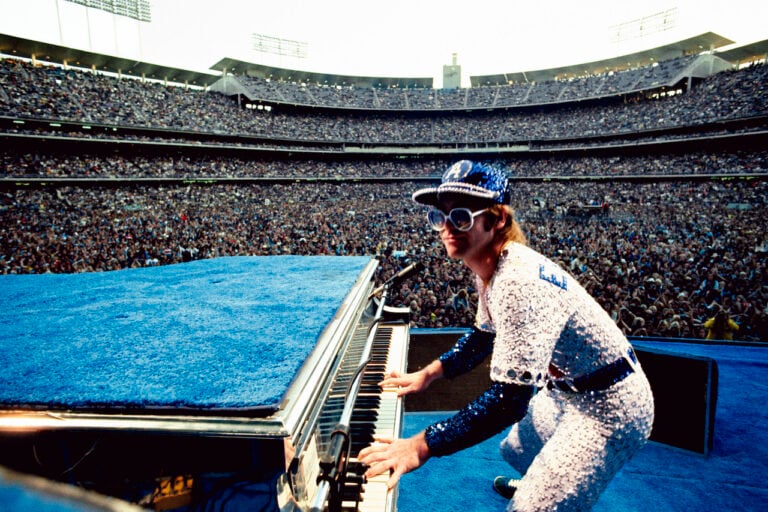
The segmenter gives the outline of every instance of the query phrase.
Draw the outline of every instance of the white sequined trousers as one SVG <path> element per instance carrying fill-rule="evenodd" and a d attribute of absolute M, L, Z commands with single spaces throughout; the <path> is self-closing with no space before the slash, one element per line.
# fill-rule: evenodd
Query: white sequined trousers
<path fill-rule="evenodd" d="M 643 372 L 635 372 L 606 390 L 579 394 L 543 388 L 530 402 L 527 415 L 522 421 L 514 425 L 500 447 L 503 458 L 523 476 L 515 494 L 507 508 L 507 512 L 573 512 L 590 510 L 611 480 L 621 468 L 646 442 L 650 434 L 653 421 L 653 401 L 650 386 Z"/>

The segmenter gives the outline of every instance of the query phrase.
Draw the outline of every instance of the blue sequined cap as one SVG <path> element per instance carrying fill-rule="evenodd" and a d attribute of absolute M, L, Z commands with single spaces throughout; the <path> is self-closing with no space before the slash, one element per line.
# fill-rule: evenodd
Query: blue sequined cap
<path fill-rule="evenodd" d="M 490 201 L 497 204 L 510 204 L 509 180 L 503 171 L 479 163 L 466 160 L 462 160 L 453 164 L 442 176 L 442 182 L 439 186 L 421 189 L 413 193 L 412 199 L 421 204 L 433 206 L 437 205 L 442 194 L 452 194 L 465 195 Z"/>

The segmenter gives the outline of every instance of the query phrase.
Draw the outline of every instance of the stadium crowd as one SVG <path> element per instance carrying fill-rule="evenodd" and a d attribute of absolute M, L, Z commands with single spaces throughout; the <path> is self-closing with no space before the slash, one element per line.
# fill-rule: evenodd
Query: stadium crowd
<path fill-rule="evenodd" d="M 378 109 L 434 110 L 477 108 L 497 108 L 558 102 L 568 99 L 584 100 L 608 93 L 624 93 L 646 89 L 654 84 L 671 82 L 696 60 L 695 54 L 663 61 L 654 66 L 645 66 L 613 72 L 606 72 L 585 77 L 499 85 L 491 85 L 488 77 L 485 85 L 459 89 L 435 89 L 424 87 L 406 87 L 387 90 L 381 87 L 366 87 L 346 85 L 283 82 L 265 78 L 249 77 L 236 77 L 237 82 L 254 98 L 272 102 L 284 102 L 319 107 L 354 107 L 369 110 Z"/>
<path fill-rule="evenodd" d="M 476 297 L 467 271 L 444 257 L 438 237 L 426 228 L 423 210 L 410 202 L 409 193 L 420 185 L 406 180 L 388 183 L 294 183 L 286 185 L 234 185 L 35 189 L 3 193 L 0 217 L 2 223 L 0 273 L 85 272 L 176 263 L 193 259 L 240 255 L 371 255 L 381 259 L 378 279 L 386 278 L 413 260 L 423 261 L 427 271 L 405 283 L 393 295 L 396 304 L 412 308 L 414 325 L 422 327 L 469 326 Z M 620 182 L 516 183 L 514 200 L 531 246 L 555 258 L 585 284 L 628 335 L 705 338 L 704 322 L 723 307 L 741 327 L 733 339 L 768 341 L 768 261 L 766 231 L 766 181 L 724 181 L 636 183 Z M 585 206 L 574 212 L 573 203 Z"/>
<path fill-rule="evenodd" d="M 444 163 L 438 160 L 428 160 L 418 165 L 404 165 L 394 161 L 379 160 L 375 161 L 339 162 L 304 161 L 300 163 L 286 161 L 220 156 L 191 156 L 187 155 L 157 156 L 140 155 L 135 152 L 110 156 L 82 154 L 62 155 L 38 151 L 24 153 L 8 152 L 0 156 L 0 177 L 87 178 L 157 178 L 166 177 L 192 179 L 223 178 L 275 178 L 288 176 L 300 178 L 426 177 L 439 175 Z M 686 176 L 728 174 L 768 174 L 768 150 L 756 149 L 752 151 L 714 152 L 708 151 L 680 154 L 668 154 L 609 156 L 551 156 L 547 157 L 488 160 L 491 164 L 503 169 L 511 176 L 522 178 L 539 178 L 557 176 L 608 176 L 612 177 L 677 175 Z"/>
<path fill-rule="evenodd" d="M 295 161 L 224 156 L 212 152 L 210 156 L 170 155 L 151 156 L 139 154 L 134 146 L 131 151 L 107 156 L 88 153 L 64 155 L 39 150 L 27 152 L 6 152 L 0 156 L 0 177 L 85 178 L 176 178 L 195 179 L 218 178 L 266 178 L 295 177 L 333 178 L 388 177 L 427 177 L 439 175 L 445 161 L 431 159 L 423 161 L 418 165 L 404 165 L 393 160 L 358 161 L 353 164 L 346 162 L 326 162 L 315 160 Z M 768 174 L 768 149 L 730 151 L 701 151 L 683 154 L 667 153 L 615 156 L 569 156 L 527 157 L 487 160 L 493 165 L 506 171 L 509 176 L 523 178 L 606 176 L 615 177 L 638 176 L 693 176 L 727 174 Z"/>
<path fill-rule="evenodd" d="M 35 67 L 23 61 L 6 59 L 0 62 L 0 116 L 47 119 L 198 132 L 258 136 L 274 139 L 318 141 L 412 144 L 520 141 L 628 134 L 649 130 L 702 125 L 729 120 L 764 116 L 768 111 L 768 66 L 763 64 L 712 75 L 684 94 L 654 99 L 639 95 L 630 101 L 536 109 L 518 109 L 444 113 L 437 115 L 432 111 L 401 113 L 382 111 L 345 111 L 315 110 L 310 113 L 285 108 L 255 109 L 241 108 L 237 100 L 221 94 L 114 77 L 58 67 Z"/>

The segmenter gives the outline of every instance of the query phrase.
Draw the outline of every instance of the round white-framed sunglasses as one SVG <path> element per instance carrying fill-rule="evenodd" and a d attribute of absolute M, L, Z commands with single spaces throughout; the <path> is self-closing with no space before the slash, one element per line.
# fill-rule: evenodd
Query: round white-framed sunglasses
<path fill-rule="evenodd" d="M 427 214 L 427 220 L 430 226 L 433 230 L 440 231 L 445 228 L 448 221 L 459 231 L 469 231 L 473 226 L 475 217 L 485 212 L 487 208 L 473 212 L 467 208 L 454 208 L 447 214 L 436 208 L 431 208 Z"/>

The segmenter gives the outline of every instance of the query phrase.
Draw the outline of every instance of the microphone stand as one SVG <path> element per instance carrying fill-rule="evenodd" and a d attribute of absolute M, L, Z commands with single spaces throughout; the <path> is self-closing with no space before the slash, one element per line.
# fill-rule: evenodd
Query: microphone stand
<path fill-rule="evenodd" d="M 383 284 L 381 291 L 381 298 L 367 336 L 366 343 L 353 379 L 349 383 L 345 398 L 345 403 L 339 421 L 331 435 L 328 450 L 320 458 L 320 473 L 318 477 L 318 492 L 309 511 L 314 512 L 323 512 L 327 500 L 329 512 L 341 512 L 341 507 L 351 449 L 350 430 L 351 418 L 356 400 L 362 381 L 363 373 L 366 367 L 371 360 L 371 352 L 378 325 L 383 316 L 384 307 L 391 282 Z"/>
<path fill-rule="evenodd" d="M 374 290 L 368 297 L 369 300 L 390 287 L 408 277 L 412 274 L 420 271 L 424 269 L 424 265 L 420 262 L 416 262 L 406 267 L 389 278 L 379 287 Z"/>

